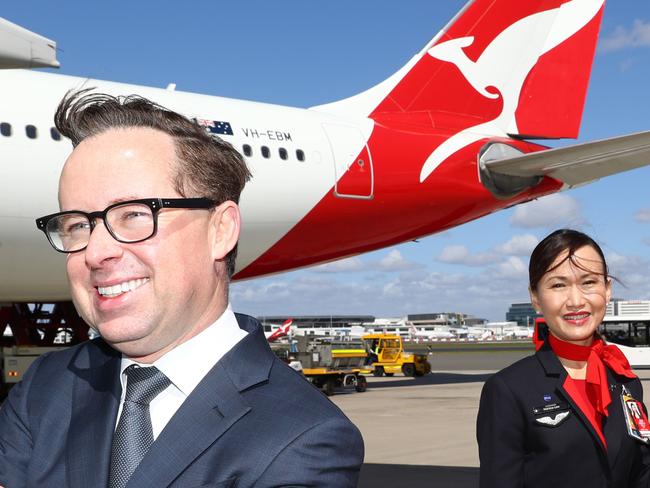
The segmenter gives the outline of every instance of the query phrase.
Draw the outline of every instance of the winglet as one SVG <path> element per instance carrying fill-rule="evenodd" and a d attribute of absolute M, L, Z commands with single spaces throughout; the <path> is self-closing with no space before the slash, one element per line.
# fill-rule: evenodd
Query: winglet
<path fill-rule="evenodd" d="M 46 67 L 55 68 L 59 68 L 60 64 L 56 58 L 56 42 L 21 27 L 4 19 L 0 18 L 0 69 L 31 68 Z"/>

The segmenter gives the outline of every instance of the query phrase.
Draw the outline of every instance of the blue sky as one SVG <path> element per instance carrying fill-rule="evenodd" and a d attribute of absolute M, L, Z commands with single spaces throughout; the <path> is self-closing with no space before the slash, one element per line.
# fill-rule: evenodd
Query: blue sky
<path fill-rule="evenodd" d="M 173 81 L 179 90 L 305 107 L 347 97 L 378 83 L 398 69 L 450 19 L 465 2 L 457 0 L 436 1 L 412 0 L 399 6 L 394 2 L 370 0 L 315 2 L 292 0 L 280 2 L 173 2 L 169 1 L 59 2 L 39 1 L 5 3 L 1 16 L 57 41 L 63 74 L 162 87 Z M 234 284 L 231 298 L 236 309 L 253 315 L 356 314 L 390 316 L 439 311 L 459 311 L 494 320 L 502 320 L 510 302 L 527 301 L 526 274 L 528 254 L 538 240 L 559 226 L 574 226 L 594 236 L 603 246 L 613 273 L 627 286 L 615 285 L 615 296 L 631 299 L 650 299 L 650 167 L 601 180 L 591 185 L 498 213 L 435 236 L 315 268 Z M 586 141 L 650 129 L 650 3 L 646 0 L 609 0 L 606 8 L 579 140 Z"/>

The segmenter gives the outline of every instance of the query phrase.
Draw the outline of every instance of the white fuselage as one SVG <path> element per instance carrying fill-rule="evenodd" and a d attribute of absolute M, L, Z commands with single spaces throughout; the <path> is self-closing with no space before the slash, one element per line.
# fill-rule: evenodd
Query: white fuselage
<path fill-rule="evenodd" d="M 34 224 L 34 218 L 58 211 L 57 190 L 60 171 L 72 148 L 68 140 L 54 140 L 50 133 L 57 104 L 69 89 L 93 86 L 99 92 L 120 95 L 138 94 L 189 117 L 217 121 L 228 121 L 234 134 L 220 136 L 242 152 L 247 144 L 253 153 L 246 160 L 253 175 L 240 200 L 244 224 L 238 252 L 238 269 L 245 267 L 276 242 L 303 217 L 336 183 L 333 149 L 357 155 L 369 136 L 373 125 L 369 119 L 347 120 L 314 111 L 217 97 L 21 70 L 0 71 L 0 105 L 2 109 L 0 121 L 11 125 L 11 136 L 0 136 L 0 289 L 0 302 L 35 300 L 61 300 L 69 297 L 64 270 L 65 256 L 54 252 Z M 362 137 L 347 142 L 343 131 L 325 131 L 324 126 L 355 127 Z M 36 126 L 37 136 L 32 139 L 26 135 L 26 126 Z M 298 160 L 297 151 L 304 153 L 304 161 Z M 269 158 L 262 155 L 263 147 L 268 148 Z M 286 150 L 286 160 L 280 157 L 280 149 Z"/>

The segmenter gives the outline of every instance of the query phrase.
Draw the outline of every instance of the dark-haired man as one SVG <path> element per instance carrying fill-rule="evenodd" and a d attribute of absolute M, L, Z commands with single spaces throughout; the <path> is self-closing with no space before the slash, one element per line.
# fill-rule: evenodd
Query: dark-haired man
<path fill-rule="evenodd" d="M 65 97 L 56 114 L 58 130 L 73 141 L 74 150 L 63 168 L 59 189 L 60 212 L 36 220 L 55 250 L 65 253 L 72 296 L 79 313 L 102 337 L 37 361 L 0 410 L 0 484 L 10 488 L 29 486 L 112 487 L 263 487 L 288 486 L 355 487 L 364 447 L 358 431 L 334 405 L 271 354 L 257 321 L 247 316 L 235 316 L 228 305 L 228 288 L 240 226 L 238 199 L 249 173 L 242 158 L 229 144 L 214 138 L 184 117 L 137 97 L 118 98 L 81 92 Z"/>

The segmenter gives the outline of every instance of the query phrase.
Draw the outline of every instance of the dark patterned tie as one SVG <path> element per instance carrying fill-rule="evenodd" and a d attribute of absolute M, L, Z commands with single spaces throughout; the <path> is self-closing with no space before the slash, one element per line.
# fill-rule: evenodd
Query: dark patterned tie
<path fill-rule="evenodd" d="M 113 437 L 109 483 L 109 488 L 120 488 L 124 487 L 153 442 L 153 436 L 149 406 L 150 402 L 160 393 L 169 386 L 170 380 L 160 371 L 155 367 L 140 367 L 136 365 L 131 365 L 125 371 L 127 378 L 126 394 L 120 418 Z"/>

